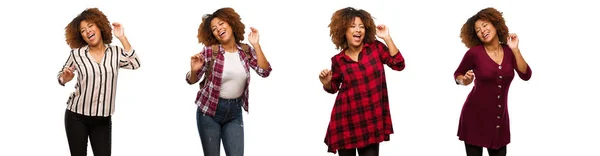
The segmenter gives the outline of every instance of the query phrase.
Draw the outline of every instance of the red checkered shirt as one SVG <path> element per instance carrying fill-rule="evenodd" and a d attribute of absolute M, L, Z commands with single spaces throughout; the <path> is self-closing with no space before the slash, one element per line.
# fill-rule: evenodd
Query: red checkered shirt
<path fill-rule="evenodd" d="M 207 81 L 203 88 L 198 91 L 197 96 L 195 102 L 203 113 L 213 117 L 215 114 L 219 98 L 221 87 L 221 83 L 224 64 L 224 57 L 223 55 L 225 52 L 221 45 L 219 45 L 220 50 L 216 58 L 213 66 L 213 70 L 211 75 L 207 77 Z M 241 61 L 243 61 L 244 67 L 247 74 L 247 79 L 243 95 L 242 94 L 243 107 L 246 112 L 248 112 L 248 91 L 250 79 L 250 73 L 249 69 L 251 68 L 256 71 L 257 74 L 262 77 L 268 77 L 273 68 L 269 65 L 268 69 L 263 69 L 258 66 L 258 62 L 255 50 L 254 48 L 250 47 L 250 51 L 252 55 L 252 57 L 249 62 L 246 58 L 246 55 L 243 51 L 241 46 L 237 45 L 238 52 L 240 56 Z M 201 79 L 204 74 L 207 70 L 208 63 L 211 59 L 213 54 L 212 46 L 205 46 L 202 50 L 201 55 L 204 59 L 204 66 L 198 71 L 196 76 Z M 190 72 L 186 73 L 186 81 L 191 84 L 188 79 Z"/>
<path fill-rule="evenodd" d="M 370 144 L 378 143 L 389 140 L 393 131 L 388 99 L 387 87 L 384 68 L 384 64 L 397 71 L 402 71 L 405 67 L 404 59 L 400 52 L 391 57 L 389 50 L 386 45 L 379 41 L 369 43 L 365 43 L 363 48 L 358 57 L 358 61 L 353 61 L 349 56 L 345 55 L 345 49 L 331 58 L 332 64 L 331 68 L 332 72 L 331 89 L 323 88 L 329 93 L 334 94 L 339 91 L 335 101 L 325 139 L 325 142 L 328 146 L 328 152 L 336 153 L 336 149 L 347 149 L 364 147 Z"/>

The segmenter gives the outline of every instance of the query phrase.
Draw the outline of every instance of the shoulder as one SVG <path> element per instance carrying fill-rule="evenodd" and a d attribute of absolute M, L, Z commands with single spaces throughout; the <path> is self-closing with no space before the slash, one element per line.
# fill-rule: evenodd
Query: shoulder
<path fill-rule="evenodd" d="M 365 47 L 373 49 L 378 49 L 383 47 L 384 48 L 387 46 L 382 42 L 378 40 L 373 40 L 375 41 L 365 43 L 365 45 L 364 43 Z"/>
<path fill-rule="evenodd" d="M 77 52 L 80 51 L 81 48 L 71 48 L 70 52 L 68 53 L 72 54 Z"/>
<path fill-rule="evenodd" d="M 113 51 L 119 52 L 124 51 L 124 48 L 116 45 L 107 45 L 107 47 L 108 51 L 112 52 Z"/>
<path fill-rule="evenodd" d="M 82 55 L 79 53 L 84 52 L 85 52 L 85 47 L 82 47 L 78 48 L 71 48 L 70 52 L 69 53 L 70 55 L 74 55 L 78 56 Z"/>
<path fill-rule="evenodd" d="M 202 50 L 201 53 L 203 53 L 205 55 L 210 55 L 208 54 L 212 55 L 212 52 L 215 52 L 219 50 L 219 45 L 217 44 L 213 44 L 215 45 L 205 45 Z"/>
<path fill-rule="evenodd" d="M 470 48 L 469 49 L 466 53 L 468 55 L 474 55 L 478 53 L 485 52 L 484 47 L 483 49 L 483 45 L 476 45 L 478 46 L 474 46 Z"/>
<path fill-rule="evenodd" d="M 509 53 L 510 55 L 514 54 L 512 53 L 513 51 L 512 50 L 508 45 L 502 44 L 503 51 L 506 53 Z"/>
<path fill-rule="evenodd" d="M 385 44 L 379 40 L 374 40 L 374 41 L 369 44 L 371 44 L 377 46 L 383 46 L 381 45 L 385 46 Z"/>
<path fill-rule="evenodd" d="M 339 62 L 344 56 L 345 50 L 343 50 L 341 51 L 330 58 L 333 64 L 334 63 Z"/>

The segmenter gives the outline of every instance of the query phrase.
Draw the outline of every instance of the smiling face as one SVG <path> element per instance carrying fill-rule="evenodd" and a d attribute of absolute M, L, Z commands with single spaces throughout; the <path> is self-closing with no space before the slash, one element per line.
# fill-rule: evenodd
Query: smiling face
<path fill-rule="evenodd" d="M 211 26 L 211 30 L 213 35 L 221 44 L 229 42 L 233 40 L 234 39 L 233 35 L 234 35 L 231 27 L 226 21 L 219 19 L 221 18 L 215 17 L 217 18 L 212 19 L 210 26 Z"/>
<path fill-rule="evenodd" d="M 475 32 L 480 41 L 484 43 L 490 43 L 498 40 L 497 31 L 496 29 L 490 21 L 480 19 L 475 22 L 475 27 L 474 25 L 475 31 Z"/>
<path fill-rule="evenodd" d="M 365 35 L 365 27 L 360 17 L 355 17 L 353 21 L 347 29 L 346 34 L 346 39 L 349 47 L 357 47 L 362 45 Z"/>
<path fill-rule="evenodd" d="M 95 46 L 99 44 L 103 44 L 102 41 L 102 34 L 99 28 L 96 24 L 89 22 L 88 22 L 84 20 L 80 22 L 80 32 L 81 36 L 84 40 L 89 46 Z"/>

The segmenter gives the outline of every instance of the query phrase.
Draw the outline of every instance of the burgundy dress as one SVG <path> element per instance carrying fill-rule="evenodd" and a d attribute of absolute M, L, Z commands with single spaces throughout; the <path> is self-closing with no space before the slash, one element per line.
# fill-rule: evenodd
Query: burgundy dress
<path fill-rule="evenodd" d="M 507 107 L 507 97 L 510 85 L 515 75 L 515 70 L 521 79 L 526 81 L 530 79 L 532 72 L 528 65 L 526 73 L 520 72 L 517 68 L 515 57 L 511 49 L 507 45 L 502 45 L 504 52 L 504 56 L 502 62 L 498 64 L 492 60 L 485 50 L 483 44 L 469 49 L 464 56 L 459 66 L 454 73 L 454 78 L 460 75 L 464 75 L 467 71 L 472 69 L 475 75 L 474 85 L 463 106 L 458 127 L 458 134 L 459 140 L 463 140 L 466 144 L 484 147 L 492 149 L 498 149 L 510 143 L 510 134 L 509 115 Z"/>

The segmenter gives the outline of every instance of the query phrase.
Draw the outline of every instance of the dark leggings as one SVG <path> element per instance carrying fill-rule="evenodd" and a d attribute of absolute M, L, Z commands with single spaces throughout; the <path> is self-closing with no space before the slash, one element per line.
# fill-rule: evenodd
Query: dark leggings
<path fill-rule="evenodd" d="M 467 144 L 465 142 L 465 145 L 467 156 L 482 156 L 483 151 L 483 147 L 476 146 Z M 506 151 L 506 146 L 504 146 L 498 149 L 487 149 L 488 153 L 489 156 L 506 156 L 507 150 Z"/>
<path fill-rule="evenodd" d="M 69 110 L 66 110 L 65 117 L 65 127 L 71 156 L 86 156 L 87 148 L 88 136 L 90 141 L 94 156 L 111 156 L 111 118 L 107 117 L 87 116 L 75 113 Z"/>
<path fill-rule="evenodd" d="M 367 146 L 362 148 L 344 149 L 338 149 L 338 152 L 339 156 L 356 156 L 356 151 L 358 151 L 359 156 L 378 156 L 379 154 L 379 143 L 375 143 L 377 144 L 371 144 Z"/>

